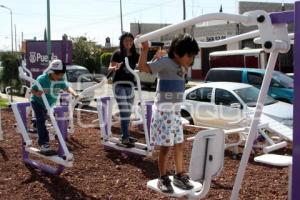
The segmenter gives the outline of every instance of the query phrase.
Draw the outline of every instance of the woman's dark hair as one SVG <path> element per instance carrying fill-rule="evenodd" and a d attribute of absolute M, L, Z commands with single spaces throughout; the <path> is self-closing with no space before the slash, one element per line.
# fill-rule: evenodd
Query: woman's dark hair
<path fill-rule="evenodd" d="M 120 49 L 121 55 L 124 59 L 126 55 L 126 52 L 124 47 L 123 42 L 126 37 L 129 37 L 133 39 L 134 41 L 134 36 L 129 32 L 125 32 L 120 36 L 119 41 L 120 39 Z M 131 53 L 133 57 L 138 57 L 138 53 L 137 55 L 135 44 L 134 46 L 134 43 L 130 50 Z"/>
<path fill-rule="evenodd" d="M 199 48 L 197 42 L 191 35 L 187 34 L 178 34 L 180 35 L 176 35 L 174 39 L 172 41 L 169 50 L 168 54 L 169 58 L 175 58 L 175 54 L 176 54 L 180 57 L 182 57 L 186 54 L 191 55 L 197 55 L 199 51 Z"/>

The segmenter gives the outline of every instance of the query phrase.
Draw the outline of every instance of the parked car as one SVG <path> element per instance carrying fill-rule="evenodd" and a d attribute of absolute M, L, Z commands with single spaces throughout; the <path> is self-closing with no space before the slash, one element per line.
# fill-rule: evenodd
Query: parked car
<path fill-rule="evenodd" d="M 205 78 L 205 82 L 217 82 L 221 81 L 230 82 L 246 83 L 254 86 L 258 88 L 261 87 L 265 71 L 264 69 L 242 68 L 211 68 Z M 289 103 L 293 103 L 294 85 L 294 80 L 286 75 L 278 71 L 274 71 L 273 73 L 271 82 L 268 94 L 277 100 L 282 101 Z"/>
<path fill-rule="evenodd" d="M 209 83 L 203 83 L 186 90 L 184 94 L 184 101 L 181 108 L 181 115 L 192 124 L 204 126 L 226 128 L 232 128 L 237 127 L 236 121 L 237 122 L 252 113 L 253 114 L 258 99 L 259 91 L 256 87 L 246 84 L 241 83 L 223 82 L 213 82 Z M 292 126 L 293 120 L 293 105 L 276 100 L 268 95 L 266 99 L 262 113 L 288 126 Z"/>
<path fill-rule="evenodd" d="M 85 67 L 77 65 L 67 65 L 66 70 L 66 74 L 67 80 L 71 85 L 72 88 L 78 93 L 82 92 L 85 89 L 95 84 L 96 84 L 95 78 L 94 77 Z M 81 101 L 85 104 L 83 105 L 88 105 L 94 98 L 95 93 L 94 91 L 90 91 Z"/>

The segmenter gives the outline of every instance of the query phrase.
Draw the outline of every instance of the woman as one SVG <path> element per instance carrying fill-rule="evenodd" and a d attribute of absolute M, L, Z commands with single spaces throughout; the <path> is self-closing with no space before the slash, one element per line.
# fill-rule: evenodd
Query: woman
<path fill-rule="evenodd" d="M 134 77 L 127 69 L 125 65 L 125 57 L 128 57 L 130 67 L 133 69 L 135 68 L 138 61 L 139 57 L 134 44 L 134 38 L 132 34 L 128 32 L 126 32 L 121 35 L 120 40 L 120 48 L 113 53 L 108 71 L 115 71 L 113 79 L 113 87 L 114 95 L 116 99 L 120 113 L 121 125 L 121 133 L 122 135 L 121 142 L 125 147 L 130 148 L 134 146 L 135 139 L 130 137 L 128 129 L 130 121 L 130 117 L 134 100 Z"/>

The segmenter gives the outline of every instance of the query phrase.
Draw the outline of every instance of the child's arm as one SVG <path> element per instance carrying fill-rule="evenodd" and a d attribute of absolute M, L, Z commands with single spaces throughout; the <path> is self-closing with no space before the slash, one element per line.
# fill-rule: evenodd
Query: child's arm
<path fill-rule="evenodd" d="M 152 62 L 156 61 L 157 60 L 166 55 L 167 55 L 167 54 L 166 50 L 162 50 L 161 48 L 157 50 L 151 61 Z"/>
<path fill-rule="evenodd" d="M 41 97 L 44 92 L 39 90 L 32 89 L 31 92 L 32 94 L 38 97 Z"/>
<path fill-rule="evenodd" d="M 47 93 L 47 90 L 45 90 L 45 92 L 43 87 L 41 91 L 38 86 L 35 84 L 34 83 L 31 87 L 31 91 L 32 95 L 34 95 L 38 97 L 41 97 L 43 93 Z M 41 85 L 41 81 L 39 76 L 36 81 Z"/>
<path fill-rule="evenodd" d="M 79 96 L 76 92 L 72 87 L 69 87 L 65 90 L 69 93 L 73 95 L 71 96 L 78 97 Z"/>
<path fill-rule="evenodd" d="M 149 65 L 147 63 L 147 59 L 149 47 L 148 41 L 142 43 L 142 47 L 141 52 L 138 63 L 139 69 L 142 72 L 151 73 L 151 69 Z"/>

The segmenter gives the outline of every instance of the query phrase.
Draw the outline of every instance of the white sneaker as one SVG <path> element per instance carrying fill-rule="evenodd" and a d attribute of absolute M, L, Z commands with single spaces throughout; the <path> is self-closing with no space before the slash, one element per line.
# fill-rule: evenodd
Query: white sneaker
<path fill-rule="evenodd" d="M 49 144 L 43 144 L 45 145 L 41 145 L 40 148 L 41 153 L 45 153 L 53 151 L 50 146 Z"/>

